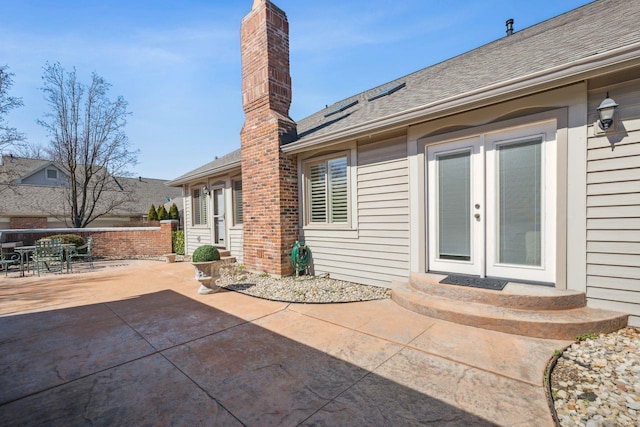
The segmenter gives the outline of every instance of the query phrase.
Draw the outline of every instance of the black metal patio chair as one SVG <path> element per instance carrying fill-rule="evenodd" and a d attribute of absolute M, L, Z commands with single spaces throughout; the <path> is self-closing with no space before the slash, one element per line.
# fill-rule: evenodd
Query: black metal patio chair
<path fill-rule="evenodd" d="M 9 253 L 4 251 L 0 249 L 0 266 L 5 270 L 5 276 L 8 276 L 9 265 L 20 264 L 20 255 L 17 253 Z"/>
<path fill-rule="evenodd" d="M 82 259 L 89 262 L 90 268 L 94 268 L 93 261 L 92 253 L 93 237 L 91 236 L 87 238 L 86 244 L 78 247 L 72 248 L 67 255 L 72 262 L 75 259 Z M 71 262 L 71 269 L 73 268 Z"/>
<path fill-rule="evenodd" d="M 36 242 L 36 246 L 33 255 L 33 260 L 38 276 L 40 276 L 40 272 L 43 267 L 49 272 L 56 271 L 62 273 L 64 262 L 64 257 L 61 239 L 57 238 L 52 239 L 43 239 Z"/>

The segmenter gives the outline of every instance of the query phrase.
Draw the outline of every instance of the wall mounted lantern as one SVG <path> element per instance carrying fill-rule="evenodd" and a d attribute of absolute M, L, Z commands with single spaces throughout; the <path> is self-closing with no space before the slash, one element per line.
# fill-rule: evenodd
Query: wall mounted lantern
<path fill-rule="evenodd" d="M 602 130 L 606 132 L 610 128 L 613 123 L 613 119 L 615 111 L 618 106 L 616 102 L 609 97 L 609 93 L 607 91 L 606 97 L 600 104 L 597 109 L 599 116 L 599 125 Z"/>
<path fill-rule="evenodd" d="M 209 196 L 210 192 L 210 190 L 205 184 L 202 188 L 202 192 L 205 196 Z"/>

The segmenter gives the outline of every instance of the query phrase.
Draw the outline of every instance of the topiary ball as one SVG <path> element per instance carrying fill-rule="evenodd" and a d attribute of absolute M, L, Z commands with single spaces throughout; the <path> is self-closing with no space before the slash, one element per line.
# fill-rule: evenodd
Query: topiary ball
<path fill-rule="evenodd" d="M 220 255 L 218 250 L 214 246 L 210 245 L 204 245 L 197 248 L 194 252 L 192 256 L 192 262 L 202 262 L 215 261 L 220 260 Z"/>

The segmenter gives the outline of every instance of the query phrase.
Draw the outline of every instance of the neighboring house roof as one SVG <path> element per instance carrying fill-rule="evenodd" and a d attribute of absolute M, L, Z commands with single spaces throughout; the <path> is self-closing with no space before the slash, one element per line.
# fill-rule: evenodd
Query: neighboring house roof
<path fill-rule="evenodd" d="M 640 44 L 640 2 L 624 0 L 599 0 L 515 33 L 463 54 L 338 102 L 298 122 L 297 128 L 299 139 L 289 145 L 304 145 L 306 141 L 334 134 L 372 122 L 378 122 L 387 117 L 431 105 L 495 86 L 499 84 L 529 77 L 627 46 Z M 389 95 L 370 100 L 382 91 L 404 83 L 404 87 Z M 337 110 L 357 101 L 357 103 L 341 111 Z"/>
<path fill-rule="evenodd" d="M 65 175 L 67 174 L 54 162 L 52 161 L 47 161 L 34 169 L 27 171 L 27 173 L 23 175 L 19 178 L 18 179 L 17 183 L 21 183 L 25 180 L 31 176 L 32 176 L 44 169 L 52 167 L 59 171 L 61 173 Z M 37 161 L 40 162 L 42 161 Z"/>
<path fill-rule="evenodd" d="M 133 189 L 135 204 L 131 204 L 127 206 L 127 211 L 132 212 L 137 212 L 143 214 L 147 214 L 152 203 L 157 207 L 168 202 L 175 202 L 180 210 L 182 208 L 181 199 L 182 193 L 182 189 L 171 187 L 167 185 L 167 180 L 140 177 L 138 178 L 121 178 L 117 178 L 125 187 Z"/>
<path fill-rule="evenodd" d="M 58 186 L 18 184 L 5 189 L 0 196 L 1 203 L 0 216 L 34 216 L 49 215 L 64 216 L 65 196 L 65 188 Z M 108 216 L 139 216 L 147 213 L 152 203 L 158 206 L 166 203 L 171 200 L 177 203 L 180 210 L 181 206 L 181 192 L 179 188 L 168 187 L 165 180 L 141 177 L 137 178 L 118 177 L 114 180 L 122 187 L 132 192 L 131 201 L 113 210 Z M 4 156 L 0 167 L 0 182 L 15 181 L 16 176 L 21 177 L 28 176 L 52 163 L 44 160 Z M 109 197 L 117 195 L 118 191 L 105 191 L 103 200 L 107 201 Z M 1 173 L 5 170 L 11 170 L 11 175 Z"/>
<path fill-rule="evenodd" d="M 50 161 L 46 160 L 17 157 L 10 155 L 4 155 L 2 158 L 2 163 L 0 166 L 0 183 L 8 183 L 26 177 L 35 171 L 40 169 L 51 163 Z"/>
<path fill-rule="evenodd" d="M 172 186 L 180 186 L 183 184 L 213 175 L 222 173 L 237 168 L 241 167 L 241 150 L 239 149 L 213 160 L 213 161 L 202 166 L 168 182 L 167 185 Z"/>

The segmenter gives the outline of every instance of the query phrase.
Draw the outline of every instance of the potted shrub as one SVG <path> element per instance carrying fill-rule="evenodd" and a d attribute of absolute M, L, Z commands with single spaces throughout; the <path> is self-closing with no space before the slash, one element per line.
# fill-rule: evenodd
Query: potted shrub
<path fill-rule="evenodd" d="M 204 245 L 197 248 L 192 255 L 192 264 L 195 269 L 195 277 L 201 284 L 199 291 L 200 294 L 207 294 L 216 292 L 221 288 L 215 285 L 215 281 L 221 276 L 219 272 L 221 264 L 219 251 L 214 246 L 210 245 Z"/>

